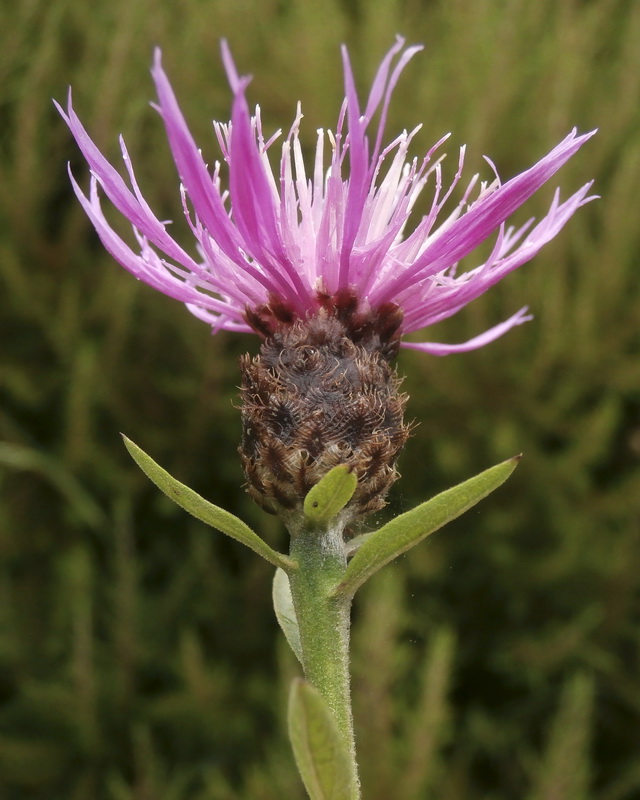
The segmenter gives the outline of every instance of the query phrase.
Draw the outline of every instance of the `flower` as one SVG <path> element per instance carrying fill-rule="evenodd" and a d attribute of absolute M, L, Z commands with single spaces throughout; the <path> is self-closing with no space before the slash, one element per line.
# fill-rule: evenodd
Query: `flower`
<path fill-rule="evenodd" d="M 245 93 L 251 78 L 239 76 L 226 43 L 222 42 L 222 58 L 233 94 L 232 121 L 226 124 L 215 122 L 214 128 L 228 172 L 228 189 L 223 188 L 220 162 L 210 172 L 189 131 L 156 51 L 152 73 L 158 96 L 158 106 L 180 178 L 183 210 L 197 244 L 198 258 L 189 255 L 168 233 L 166 224 L 156 217 L 139 189 L 124 141 L 120 140 L 130 188 L 93 143 L 69 101 L 66 113 L 58 106 L 92 171 L 90 191 L 86 197 L 71 174 L 75 193 L 109 253 L 141 281 L 184 303 L 193 314 L 217 330 L 256 331 L 267 336 L 281 323 L 312 316 L 333 297 L 351 296 L 365 314 L 393 306 L 402 309 L 401 334 L 423 329 L 452 315 L 538 253 L 561 229 L 579 207 L 589 201 L 590 182 L 563 202 L 557 191 L 546 215 L 516 228 L 506 226 L 507 218 L 543 185 L 596 131 L 578 136 L 575 129 L 534 166 L 502 184 L 496 173 L 490 184 L 473 175 L 454 211 L 441 221 L 443 209 L 461 178 L 465 149 L 460 149 L 458 169 L 449 188 L 442 189 L 442 156 L 435 157 L 447 136 L 438 141 L 422 159 L 409 158 L 409 147 L 419 127 L 382 145 L 390 98 L 403 68 L 422 47 L 406 47 L 400 36 L 381 62 L 363 110 L 357 95 L 347 50 L 343 46 L 345 97 L 334 132 L 319 130 L 312 168 L 308 175 L 299 138 L 302 115 L 300 106 L 282 148 L 278 172 L 273 171 L 267 154 L 280 132 L 265 141 L 259 107 L 251 117 Z M 509 319 L 461 345 L 403 342 L 403 346 L 439 355 L 479 348 L 530 318 L 525 307 Z M 133 250 L 110 226 L 101 209 L 99 186 L 114 206 L 132 223 L 140 250 Z M 456 264 L 495 233 L 496 241 L 486 262 L 461 274 L 456 273 Z M 427 186 L 433 187 L 430 208 L 410 233 L 404 231 L 416 200 Z M 325 148 L 328 141 L 331 153 L 325 169 Z M 372 119 L 377 112 L 379 121 L 371 135 Z"/>

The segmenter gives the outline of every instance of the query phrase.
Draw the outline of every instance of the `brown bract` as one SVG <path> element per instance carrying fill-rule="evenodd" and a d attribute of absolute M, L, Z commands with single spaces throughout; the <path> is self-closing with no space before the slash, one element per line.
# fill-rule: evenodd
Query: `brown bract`
<path fill-rule="evenodd" d="M 260 323 L 266 338 L 257 357 L 244 356 L 241 360 L 242 384 L 241 388 L 243 433 L 240 452 L 250 494 L 264 509 L 282 516 L 285 522 L 300 516 L 305 494 L 334 466 L 349 463 L 358 477 L 358 487 L 344 514 L 348 522 L 382 508 L 389 488 L 399 476 L 395 463 L 410 431 L 402 420 L 407 397 L 399 392 L 400 381 L 390 361 L 397 351 L 402 313 L 396 305 L 380 312 L 360 312 L 352 294 L 344 293 L 339 297 L 320 296 L 320 309 L 308 319 L 286 319 L 283 308 L 267 306 L 248 317 L 256 329 Z"/>

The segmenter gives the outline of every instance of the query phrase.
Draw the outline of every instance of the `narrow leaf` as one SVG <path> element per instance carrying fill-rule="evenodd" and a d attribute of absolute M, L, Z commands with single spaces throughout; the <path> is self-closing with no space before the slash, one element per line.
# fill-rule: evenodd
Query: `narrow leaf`
<path fill-rule="evenodd" d="M 349 465 L 338 465 L 330 470 L 306 495 L 304 503 L 304 513 L 308 521 L 316 525 L 322 525 L 327 523 L 340 512 L 353 496 L 357 486 L 357 476 Z"/>
<path fill-rule="evenodd" d="M 287 573 L 279 567 L 275 572 L 273 584 L 273 603 L 277 619 L 289 645 L 302 665 L 302 649 L 299 628 L 296 616 Z"/>
<path fill-rule="evenodd" d="M 123 435 L 124 444 L 137 464 L 156 486 L 178 505 L 200 520 L 245 545 L 277 567 L 287 570 L 295 569 L 295 564 L 288 557 L 275 551 L 241 520 L 229 512 L 210 503 L 194 491 L 174 478 L 155 462 L 134 443 Z"/>
<path fill-rule="evenodd" d="M 451 489 L 445 491 L 426 502 L 392 520 L 377 531 L 370 534 L 362 543 L 347 567 L 344 578 L 335 591 L 336 595 L 348 596 L 353 594 L 367 579 L 383 566 L 411 548 L 448 522 L 459 516 L 500 486 L 512 473 L 521 457 L 517 456 L 489 469 Z"/>
<path fill-rule="evenodd" d="M 288 721 L 290 738 L 297 766 L 311 800 L 350 800 L 355 796 L 355 782 L 351 759 L 346 745 L 328 705 L 315 687 L 301 679 L 294 679 L 290 691 Z"/>

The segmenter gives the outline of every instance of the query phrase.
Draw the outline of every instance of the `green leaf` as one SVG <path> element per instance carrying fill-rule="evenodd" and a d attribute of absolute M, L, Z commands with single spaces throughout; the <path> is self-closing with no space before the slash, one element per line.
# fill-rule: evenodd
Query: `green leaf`
<path fill-rule="evenodd" d="M 309 683 L 298 678 L 292 682 L 290 694 L 288 720 L 290 738 L 297 766 L 311 800 L 350 800 L 357 796 L 351 758 L 347 747 L 329 707 L 316 688 Z"/>
<path fill-rule="evenodd" d="M 361 544 L 347 567 L 342 581 L 335 591 L 335 595 L 346 596 L 353 595 L 362 584 L 379 569 L 420 542 L 429 535 L 473 506 L 501 485 L 511 475 L 521 456 L 517 456 L 491 468 L 405 513 L 400 515 L 366 538 Z"/>
<path fill-rule="evenodd" d="M 353 496 L 357 486 L 357 476 L 349 465 L 338 465 L 330 470 L 307 494 L 304 501 L 304 515 L 312 525 L 322 525 L 327 523 L 340 512 Z"/>
<path fill-rule="evenodd" d="M 299 628 L 293 603 L 288 575 L 284 570 L 278 568 L 275 573 L 273 584 L 273 600 L 274 608 L 278 622 L 289 644 L 297 658 L 302 665 L 302 649 Z"/>
<path fill-rule="evenodd" d="M 296 568 L 294 562 L 286 556 L 275 551 L 241 520 L 229 512 L 208 502 L 194 491 L 174 478 L 155 462 L 134 443 L 123 435 L 124 443 L 133 459 L 156 486 L 178 505 L 203 522 L 245 545 L 274 565 L 288 571 Z"/>

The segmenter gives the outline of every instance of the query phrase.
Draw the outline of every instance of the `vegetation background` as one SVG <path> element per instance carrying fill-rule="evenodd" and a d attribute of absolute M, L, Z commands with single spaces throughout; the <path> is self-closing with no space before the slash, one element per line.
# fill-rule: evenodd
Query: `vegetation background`
<path fill-rule="evenodd" d="M 71 193 L 65 163 L 87 184 L 87 171 L 50 98 L 64 99 L 70 84 L 79 114 L 103 150 L 118 161 L 118 132 L 125 136 L 145 192 L 161 218 L 175 218 L 177 235 L 190 240 L 180 210 L 176 177 L 157 115 L 149 109 L 151 48 L 158 45 L 189 122 L 209 161 L 216 154 L 210 119 L 229 119 L 230 95 L 219 61 L 219 38 L 228 37 L 240 69 L 255 75 L 250 91 L 269 129 L 288 128 L 298 99 L 303 100 L 305 141 L 312 147 L 317 127 L 333 126 L 342 97 L 339 43 L 347 42 L 363 90 L 397 31 L 427 46 L 403 75 L 392 105 L 389 132 L 424 122 L 416 153 L 453 130 L 449 153 L 468 142 L 467 174 L 488 170 L 481 157 L 489 153 L 505 178 L 531 165 L 574 127 L 601 131 L 559 174 L 565 195 L 593 177 L 602 200 L 583 208 L 545 252 L 428 338 L 461 342 L 528 303 L 536 318 L 483 351 L 441 359 L 408 352 L 399 357 L 413 417 L 420 423 L 406 449 L 389 511 L 400 511 L 518 451 L 526 455 L 508 486 L 373 581 L 356 606 L 353 681 L 366 800 L 631 800 L 640 796 L 640 480 L 640 283 L 638 279 L 640 150 L 640 4 L 632 0 L 206 0 L 23 0 L 0 7 L 0 275 L 2 280 L 0 450 L 0 794 L 3 800 L 275 800 L 303 798 L 287 743 L 282 711 L 288 683 L 296 669 L 270 610 L 271 567 L 168 504 L 129 460 L 118 435 L 123 430 L 179 478 L 248 521 L 276 546 L 287 547 L 282 530 L 244 495 L 238 458 L 237 357 L 259 345 L 251 336 L 216 335 L 176 303 L 138 283 L 108 257 Z M 554 185 L 529 202 L 526 216 L 547 208 Z"/>

